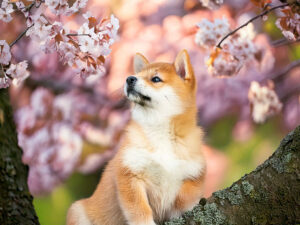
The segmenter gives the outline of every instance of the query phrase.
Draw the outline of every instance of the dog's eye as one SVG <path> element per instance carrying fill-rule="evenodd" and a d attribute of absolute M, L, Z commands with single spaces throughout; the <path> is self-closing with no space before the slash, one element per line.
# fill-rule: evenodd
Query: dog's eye
<path fill-rule="evenodd" d="M 160 82 L 162 82 L 162 80 L 157 76 L 155 76 L 150 80 L 155 83 Z"/>

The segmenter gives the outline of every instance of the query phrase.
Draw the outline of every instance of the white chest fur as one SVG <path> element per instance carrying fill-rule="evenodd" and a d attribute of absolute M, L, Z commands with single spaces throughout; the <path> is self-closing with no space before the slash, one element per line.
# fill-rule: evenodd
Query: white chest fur
<path fill-rule="evenodd" d="M 168 131 L 170 129 L 165 129 L 161 127 L 157 130 L 146 130 L 147 137 L 152 146 L 141 141 L 139 141 L 138 137 L 132 137 L 130 138 L 134 143 L 124 151 L 123 160 L 123 164 L 130 169 L 133 173 L 142 174 L 147 186 L 151 191 L 152 196 L 156 205 L 157 211 L 162 212 L 170 208 L 174 201 L 184 179 L 196 177 L 202 172 L 204 165 L 201 160 L 187 157 L 184 159 L 177 154 L 179 151 L 188 152 L 184 145 L 177 143 Z"/>

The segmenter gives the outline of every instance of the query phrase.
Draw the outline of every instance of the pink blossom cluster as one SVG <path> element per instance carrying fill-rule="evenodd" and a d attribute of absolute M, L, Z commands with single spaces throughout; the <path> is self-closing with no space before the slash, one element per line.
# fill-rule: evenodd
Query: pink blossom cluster
<path fill-rule="evenodd" d="M 214 9 L 218 7 L 222 4 L 223 4 L 223 0 L 200 0 L 201 4 L 205 7 L 209 8 L 210 9 Z"/>
<path fill-rule="evenodd" d="M 207 19 L 202 19 L 197 25 L 198 29 L 199 28 L 195 36 L 195 40 L 196 44 L 202 47 L 206 48 L 210 48 L 215 46 L 220 39 L 230 32 L 230 26 L 227 19 L 215 19 L 213 23 Z"/>
<path fill-rule="evenodd" d="M 208 65 L 208 69 L 213 75 L 220 76 L 224 75 L 229 76 L 237 74 L 242 67 L 243 66 L 250 61 L 255 59 L 255 54 L 257 53 L 257 49 L 255 45 L 252 41 L 247 38 L 242 38 L 238 33 L 224 42 L 222 49 L 216 57 L 211 64 Z"/>
<path fill-rule="evenodd" d="M 42 50 L 47 53 L 57 52 L 63 62 L 74 69 L 76 73 L 85 78 L 91 75 L 98 75 L 97 77 L 103 75 L 105 70 L 104 65 L 105 61 L 105 57 L 109 55 L 111 51 L 110 47 L 115 41 L 117 37 L 117 32 L 119 28 L 119 20 L 112 14 L 109 19 L 104 19 L 99 22 L 88 12 L 82 16 L 86 19 L 76 32 L 71 30 L 62 23 L 57 21 L 51 22 L 46 12 L 47 6 L 57 15 L 69 15 L 76 12 L 81 8 L 85 7 L 87 0 L 76 0 L 70 8 L 68 2 L 59 0 L 35 1 L 27 7 L 22 1 L 12 2 L 6 0 L 2 2 L 0 10 L 0 19 L 6 22 L 12 21 L 11 13 L 14 12 L 13 5 L 24 14 L 28 26 L 26 35 L 40 44 Z M 0 76 L 0 88 L 7 88 L 13 79 L 13 83 L 19 83 L 28 77 L 29 73 L 26 72 L 27 64 L 25 61 L 17 65 L 11 64 L 11 49 L 5 40 L 0 40 L 0 64 L 8 65 L 11 68 L 4 67 Z M 14 74 L 14 72 L 21 72 L 24 71 L 23 76 L 20 73 Z M 31 10 L 33 6 L 36 8 L 33 12 Z"/>
<path fill-rule="evenodd" d="M 11 55 L 10 48 L 8 44 L 5 40 L 0 40 L 0 63 L 6 65 L 8 65 L 11 59 Z"/>
<path fill-rule="evenodd" d="M 119 134 L 127 122 L 129 115 L 123 112 L 110 112 L 109 105 L 106 104 L 106 109 L 102 104 L 97 105 L 88 101 L 90 97 L 79 94 L 74 91 L 67 93 L 55 95 L 47 89 L 41 87 L 34 90 L 30 97 L 28 105 L 17 110 L 15 118 L 17 123 L 19 144 L 23 150 L 23 162 L 29 166 L 29 173 L 28 182 L 29 188 L 32 194 L 37 195 L 48 193 L 70 176 L 74 170 L 78 170 L 84 173 L 91 172 L 95 170 L 105 163 L 114 154 L 115 149 L 112 143 L 115 143 L 119 136 Z M 94 153 L 90 153 L 87 157 L 82 158 L 83 151 L 91 151 L 91 146 L 94 146 Z M 95 126 L 94 122 L 98 124 L 102 117 L 108 123 L 104 126 Z M 95 117 L 98 112 L 102 114 L 100 118 Z"/>
<path fill-rule="evenodd" d="M 38 194 L 52 190 L 52 188 L 68 177 L 75 167 L 81 154 L 82 146 L 82 139 L 78 132 L 75 130 L 71 120 L 67 116 L 68 106 L 59 103 L 60 97 L 55 98 L 51 92 L 43 88 L 37 88 L 31 96 L 29 105 L 20 109 L 16 113 L 16 119 L 18 126 L 18 135 L 19 143 L 23 150 L 23 162 L 30 166 L 28 182 L 31 193 Z"/>
<path fill-rule="evenodd" d="M 295 8 L 287 7 L 281 10 L 282 14 L 276 21 L 276 24 L 278 28 L 282 31 L 282 33 L 285 37 L 286 38 L 291 41 L 295 41 L 299 39 L 300 37 L 300 13 L 299 15 L 300 10 L 300 6 L 295 5 L 297 6 L 293 7 Z"/>
<path fill-rule="evenodd" d="M 249 89 L 248 96 L 250 103 L 252 107 L 252 114 L 253 120 L 257 123 L 261 123 L 265 122 L 266 119 L 275 114 L 281 111 L 282 107 L 282 104 L 278 98 L 274 90 L 267 86 L 261 86 L 258 82 L 254 81 L 253 80 Z"/>
<path fill-rule="evenodd" d="M 47 19 L 43 16 L 38 17 L 33 26 L 27 31 L 27 35 L 36 40 L 40 43 L 42 49 L 47 53 L 57 51 L 64 63 L 76 69 L 74 70 L 84 78 L 93 75 L 102 74 L 104 71 L 104 67 L 105 57 L 111 52 L 110 47 L 114 42 L 117 36 L 117 32 L 119 28 L 119 20 L 111 14 L 110 20 L 102 20 L 99 24 L 97 21 L 89 12 L 83 15 L 86 20 L 76 33 L 70 33 L 68 29 L 59 22 L 49 23 Z"/>
<path fill-rule="evenodd" d="M 0 11 L 0 20 L 4 21 L 5 22 L 10 22 L 12 19 L 11 13 L 13 13 L 14 12 L 13 5 L 9 0 L 3 0 L 1 4 Z"/>
<path fill-rule="evenodd" d="M 80 9 L 85 7 L 87 3 L 88 0 L 77 0 L 73 3 L 71 7 L 70 6 L 67 0 L 45 0 L 45 3 L 46 5 L 54 14 L 59 15 L 69 15 L 78 12 Z"/>
<path fill-rule="evenodd" d="M 29 72 L 27 69 L 27 65 L 28 67 L 27 61 L 23 61 L 16 64 L 10 63 L 11 59 L 11 55 L 10 48 L 6 41 L 4 40 L 0 40 L 0 62 L 2 69 L 2 73 L 0 73 L 0 88 L 6 88 L 10 85 L 11 81 L 14 85 L 18 85 L 25 79 L 29 76 Z M 5 67 L 4 66 L 4 65 L 9 65 Z"/>
<path fill-rule="evenodd" d="M 258 51 L 255 45 L 248 35 L 237 33 L 231 36 L 225 40 L 222 46 L 222 50 L 214 48 L 222 38 L 230 32 L 230 25 L 226 19 L 215 19 L 214 23 L 206 19 L 203 19 L 198 25 L 199 29 L 195 37 L 195 41 L 198 45 L 203 47 L 210 48 L 212 52 L 210 57 L 207 63 L 209 72 L 216 76 L 229 76 L 237 74 L 243 65 L 252 60 L 255 59 L 255 55 Z"/>

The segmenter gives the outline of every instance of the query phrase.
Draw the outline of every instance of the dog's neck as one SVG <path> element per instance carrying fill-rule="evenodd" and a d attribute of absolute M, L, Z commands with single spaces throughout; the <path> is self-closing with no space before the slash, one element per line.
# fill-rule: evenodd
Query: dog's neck
<path fill-rule="evenodd" d="M 150 108 L 146 108 L 142 106 L 136 105 L 132 109 L 132 118 L 147 134 L 151 135 L 155 133 L 163 135 L 167 135 L 173 137 L 183 137 L 188 133 L 190 129 L 194 129 L 197 125 L 196 124 L 196 111 L 193 107 L 183 112 L 174 115 L 171 110 L 167 111 L 158 111 L 154 109 Z"/>

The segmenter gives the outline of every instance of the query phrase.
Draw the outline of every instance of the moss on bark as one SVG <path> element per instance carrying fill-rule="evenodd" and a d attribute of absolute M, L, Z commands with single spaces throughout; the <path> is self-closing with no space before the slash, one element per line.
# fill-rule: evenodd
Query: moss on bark
<path fill-rule="evenodd" d="M 246 225 L 291 224 L 300 224 L 300 130 L 300 125 L 295 130 L 286 136 L 281 142 L 278 148 L 271 157 L 253 171 L 234 183 L 230 187 L 220 191 L 215 192 L 210 198 L 201 200 L 199 204 L 191 211 L 187 212 L 181 217 L 165 223 L 167 225 L 224 225 Z"/>
<path fill-rule="evenodd" d="M 32 202 L 33 198 L 29 192 L 27 184 L 28 167 L 23 164 L 21 159 L 22 155 L 22 151 L 18 145 L 16 129 L 13 119 L 13 112 L 9 101 L 9 97 L 7 89 L 0 89 L 0 225 L 32 225 L 39 224 Z"/>

